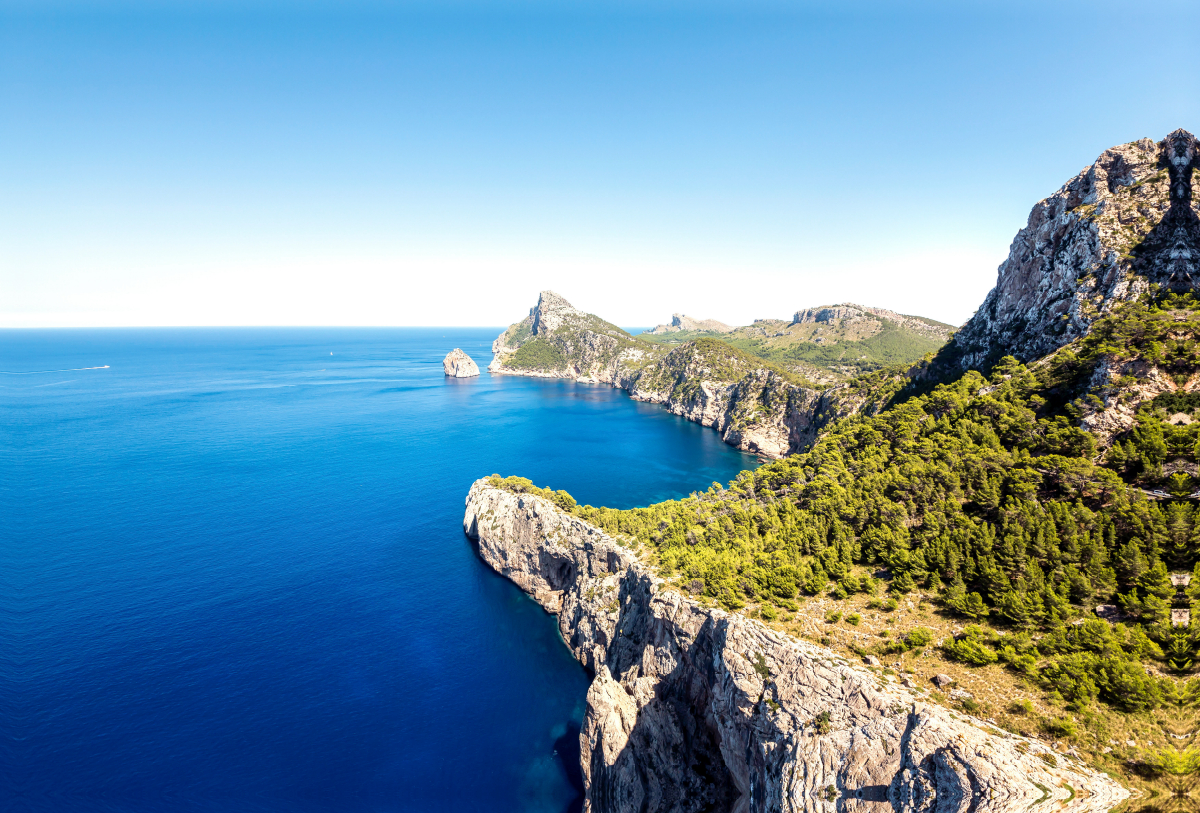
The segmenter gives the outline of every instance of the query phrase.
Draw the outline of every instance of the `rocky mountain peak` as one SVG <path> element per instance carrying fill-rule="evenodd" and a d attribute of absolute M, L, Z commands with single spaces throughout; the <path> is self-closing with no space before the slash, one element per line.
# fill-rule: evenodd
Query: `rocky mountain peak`
<path fill-rule="evenodd" d="M 826 307 L 808 308 L 795 312 L 792 322 L 794 324 L 819 323 L 828 323 L 852 318 L 863 315 L 863 310 L 851 304 L 845 304 Z"/>
<path fill-rule="evenodd" d="M 1026 361 L 1040 357 L 1087 333 L 1095 319 L 1119 303 L 1135 299 L 1155 287 L 1183 292 L 1200 289 L 1200 224 L 1192 184 L 1199 167 L 1197 138 L 1181 128 L 1157 142 L 1147 138 L 1110 148 L 1052 195 L 1034 205 L 1025 227 L 1015 236 L 1007 259 L 999 266 L 996 286 L 937 361 L 949 372 L 986 367 L 1008 353 Z"/>
<path fill-rule="evenodd" d="M 533 322 L 532 326 L 534 335 L 542 335 L 555 331 L 576 317 L 584 315 L 570 304 L 564 297 L 550 290 L 540 291 L 538 303 L 530 312 Z"/>

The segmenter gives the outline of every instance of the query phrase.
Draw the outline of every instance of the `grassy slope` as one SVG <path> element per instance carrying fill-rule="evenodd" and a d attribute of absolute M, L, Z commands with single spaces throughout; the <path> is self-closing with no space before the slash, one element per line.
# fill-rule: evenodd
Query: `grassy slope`
<path fill-rule="evenodd" d="M 881 330 L 874 335 L 857 338 L 843 330 L 822 331 L 823 342 L 813 342 L 813 329 L 803 326 L 790 327 L 784 322 L 778 322 L 777 330 L 785 331 L 786 335 L 775 337 L 760 337 L 753 326 L 740 328 L 729 334 L 723 334 L 688 331 L 656 335 L 645 333 L 636 338 L 671 346 L 702 338 L 715 338 L 752 355 L 811 377 L 818 371 L 842 378 L 899 364 L 910 364 L 937 350 L 945 342 L 902 327 L 887 320 L 878 320 Z M 941 329 L 952 330 L 950 326 L 922 318 L 925 323 Z"/>

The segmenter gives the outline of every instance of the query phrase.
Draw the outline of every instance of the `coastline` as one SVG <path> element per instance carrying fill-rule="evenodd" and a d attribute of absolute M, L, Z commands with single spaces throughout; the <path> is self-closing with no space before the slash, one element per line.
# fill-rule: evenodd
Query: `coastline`
<path fill-rule="evenodd" d="M 979 720 L 922 700 L 915 692 L 819 646 L 792 638 L 738 614 L 710 608 L 668 589 L 629 547 L 538 496 L 509 493 L 482 480 L 474 482 L 466 499 L 464 529 L 487 564 L 519 586 L 557 620 L 564 642 L 593 676 L 580 741 L 587 810 L 597 813 L 628 810 L 841 811 L 868 813 L 932 811 L 1012 812 L 1047 800 L 1072 813 L 1105 813 L 1130 795 L 1113 780 L 1035 740 L 1005 732 Z"/>

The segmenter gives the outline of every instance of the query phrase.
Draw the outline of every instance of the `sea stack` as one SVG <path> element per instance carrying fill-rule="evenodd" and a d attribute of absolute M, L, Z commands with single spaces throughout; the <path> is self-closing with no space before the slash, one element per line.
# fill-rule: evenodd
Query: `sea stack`
<path fill-rule="evenodd" d="M 479 376 L 479 370 L 475 362 L 461 349 L 456 348 L 445 357 L 443 364 L 445 375 L 458 378 Z"/>

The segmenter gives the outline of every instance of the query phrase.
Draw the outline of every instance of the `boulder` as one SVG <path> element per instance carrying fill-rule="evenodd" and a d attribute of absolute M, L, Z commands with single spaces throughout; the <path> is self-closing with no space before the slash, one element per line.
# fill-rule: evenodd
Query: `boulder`
<path fill-rule="evenodd" d="M 444 375 L 458 378 L 479 376 L 479 369 L 475 362 L 461 349 L 455 348 L 443 360 Z"/>

